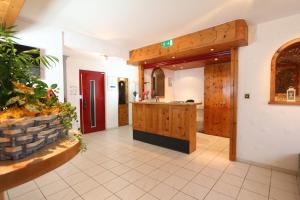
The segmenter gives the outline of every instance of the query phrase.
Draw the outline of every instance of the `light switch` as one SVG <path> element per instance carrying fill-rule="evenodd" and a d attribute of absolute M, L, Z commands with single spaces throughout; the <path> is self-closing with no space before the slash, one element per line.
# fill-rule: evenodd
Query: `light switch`
<path fill-rule="evenodd" d="M 250 99 L 250 94 L 245 94 L 244 97 L 246 99 Z"/>

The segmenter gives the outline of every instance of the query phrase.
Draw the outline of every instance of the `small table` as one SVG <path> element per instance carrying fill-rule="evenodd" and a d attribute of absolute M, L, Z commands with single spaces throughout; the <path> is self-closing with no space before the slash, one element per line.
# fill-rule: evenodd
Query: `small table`
<path fill-rule="evenodd" d="M 62 165 L 74 157 L 80 150 L 80 143 L 76 140 L 64 139 L 50 145 L 40 150 L 34 154 L 21 160 L 15 161 L 0 161 L 0 200 L 4 200 L 4 191 L 22 184 L 32 180 L 53 170 Z"/>

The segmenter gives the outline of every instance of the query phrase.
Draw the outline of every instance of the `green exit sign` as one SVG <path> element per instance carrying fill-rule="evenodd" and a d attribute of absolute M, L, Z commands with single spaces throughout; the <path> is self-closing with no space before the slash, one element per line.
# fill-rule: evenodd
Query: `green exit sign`
<path fill-rule="evenodd" d="M 171 39 L 172 40 L 167 40 L 162 42 L 161 44 L 163 48 L 167 48 L 171 46 L 173 46 L 173 40 Z"/>

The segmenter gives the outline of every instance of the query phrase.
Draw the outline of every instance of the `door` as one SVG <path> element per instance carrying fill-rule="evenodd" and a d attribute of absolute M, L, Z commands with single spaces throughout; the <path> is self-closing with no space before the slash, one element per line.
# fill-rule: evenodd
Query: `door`
<path fill-rule="evenodd" d="M 80 108 L 81 128 L 83 133 L 89 133 L 98 131 L 105 130 L 105 86 L 104 73 L 91 71 L 80 70 L 80 94 L 82 98 L 80 100 Z"/>
<path fill-rule="evenodd" d="M 118 102 L 118 120 L 119 126 L 124 126 L 129 124 L 128 119 L 128 79 L 126 78 L 119 78 L 118 81 L 118 91 L 119 95 Z"/>
<path fill-rule="evenodd" d="M 207 134 L 225 137 L 231 137 L 232 130 L 233 126 L 232 103 L 233 100 L 231 94 L 232 94 L 231 73 L 231 66 L 230 62 L 228 63 L 222 63 L 210 65 L 205 66 L 204 73 L 205 78 L 204 85 L 204 132 Z"/>

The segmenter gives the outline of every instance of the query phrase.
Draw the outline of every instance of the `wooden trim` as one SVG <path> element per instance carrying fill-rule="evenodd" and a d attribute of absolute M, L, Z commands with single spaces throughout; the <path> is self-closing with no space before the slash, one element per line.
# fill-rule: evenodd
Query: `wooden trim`
<path fill-rule="evenodd" d="M 236 152 L 237 132 L 237 109 L 238 81 L 238 50 L 237 48 L 233 48 L 231 51 L 231 86 L 232 84 L 231 92 L 231 96 L 232 102 L 231 100 L 232 106 L 231 104 L 232 112 L 232 117 L 233 121 L 232 128 L 232 132 L 230 140 L 230 153 L 229 158 L 231 161 L 235 161 L 236 159 Z"/>
<path fill-rule="evenodd" d="M 25 1 L 23 0 L 3 0 L 1 1 L 0 2 L 0 23 L 3 24 L 8 27 L 14 25 L 15 22 L 18 15 L 19 15 L 20 11 L 23 6 Z"/>
<path fill-rule="evenodd" d="M 279 101 L 271 101 L 267 104 L 274 105 L 300 105 L 300 102 L 293 102 Z"/>
<path fill-rule="evenodd" d="M 138 66 L 139 83 L 139 95 L 142 100 L 144 99 L 143 95 L 142 95 L 144 91 L 144 67 L 141 65 Z"/>
<path fill-rule="evenodd" d="M 42 149 L 36 153 L 22 160 L 16 161 L 0 161 L 0 191 L 4 191 L 17 186 L 24 183 L 32 180 L 36 178 L 53 170 L 62 165 L 74 157 L 80 150 L 80 143 L 77 141 L 66 140 L 62 140 L 57 142 Z"/>
<path fill-rule="evenodd" d="M 282 101 L 278 102 L 275 100 L 276 93 L 275 95 L 276 89 L 275 90 L 276 74 L 276 66 L 277 60 L 281 52 L 283 51 L 290 46 L 297 43 L 300 43 L 300 38 L 299 38 L 292 40 L 286 43 L 279 48 L 275 53 L 272 58 L 271 65 L 271 71 L 270 88 L 270 99 L 269 104 L 280 104 L 285 105 L 283 104 L 290 105 L 300 105 L 300 102 L 286 102 Z"/>
<path fill-rule="evenodd" d="M 179 37 L 173 39 L 174 45 L 167 48 L 163 48 L 160 43 L 153 44 L 151 45 L 130 51 L 128 63 L 136 65 L 140 64 L 151 63 L 157 62 L 170 59 L 175 56 L 176 58 L 180 58 L 189 57 L 197 55 L 210 53 L 214 50 L 216 52 L 226 50 L 237 47 L 244 46 L 248 45 L 248 27 L 246 21 L 242 19 L 229 22 L 220 25 L 196 32 Z"/>

